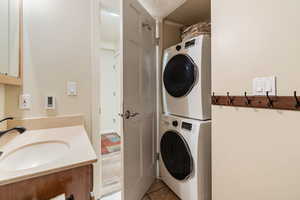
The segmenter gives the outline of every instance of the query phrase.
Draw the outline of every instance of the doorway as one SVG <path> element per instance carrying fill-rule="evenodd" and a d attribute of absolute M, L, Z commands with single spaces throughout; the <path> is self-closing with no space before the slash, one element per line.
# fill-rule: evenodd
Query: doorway
<path fill-rule="evenodd" d="M 96 43 L 95 54 L 96 63 L 93 71 L 99 71 L 93 74 L 95 80 L 93 82 L 94 88 L 94 93 L 98 93 L 98 100 L 94 102 L 94 109 L 93 114 L 95 123 L 93 123 L 95 134 L 94 138 L 95 146 L 99 152 L 99 162 L 97 163 L 94 171 L 95 175 L 95 196 L 103 200 L 109 200 L 117 198 L 116 200 L 136 200 L 141 199 L 156 177 L 156 126 L 157 122 L 156 101 L 156 25 L 154 19 L 138 4 L 137 0 L 128 1 L 120 0 L 96 0 L 98 4 L 96 6 L 94 18 L 101 23 L 96 24 L 94 32 L 98 32 L 99 42 Z M 100 4 L 100 10 L 97 10 Z"/>
<path fill-rule="evenodd" d="M 121 83 L 120 46 L 121 31 L 120 6 L 120 0 L 106 1 L 108 0 L 101 0 L 100 23 L 100 28 L 101 32 L 100 37 L 100 47 L 99 51 L 100 59 L 100 103 L 100 135 L 101 145 L 100 158 L 101 167 L 100 194 L 102 198 L 107 198 L 107 196 L 112 195 L 117 196 L 113 193 L 117 193 L 121 191 L 122 164 L 121 159 L 121 136 L 122 138 L 121 119 L 118 114 L 121 113 L 121 93 L 122 87 Z"/>

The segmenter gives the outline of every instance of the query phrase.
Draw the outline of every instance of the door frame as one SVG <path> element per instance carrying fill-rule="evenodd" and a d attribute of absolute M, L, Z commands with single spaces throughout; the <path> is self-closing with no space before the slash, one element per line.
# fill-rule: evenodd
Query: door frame
<path fill-rule="evenodd" d="M 100 62 L 101 57 L 99 53 L 100 36 L 101 34 L 100 25 L 101 7 L 100 0 L 90 0 L 91 10 L 91 70 L 92 75 L 91 94 L 91 119 L 92 134 L 91 138 L 93 146 L 98 158 L 98 162 L 94 164 L 93 175 L 93 194 L 96 200 L 101 198 L 101 189 L 102 171 L 101 146 L 101 133 L 100 135 L 101 125 L 100 121 L 101 113 L 101 108 L 100 93 L 101 95 L 100 86 L 100 71 L 101 67 Z M 120 18 L 121 22 L 120 45 L 120 49 L 119 51 L 120 57 L 123 61 L 123 52 L 122 30 L 123 20 L 121 16 Z M 120 73 L 123 74 L 123 62 L 120 62 Z M 122 8 L 123 2 L 123 0 L 120 0 L 120 8 Z M 123 89 L 120 87 L 121 97 L 123 96 Z M 120 133 L 122 137 L 123 133 L 121 128 Z M 123 180 L 121 180 L 122 188 L 123 191 Z M 123 82 L 122 75 L 120 82 Z M 120 126 L 123 126 L 121 120 Z M 120 17 L 122 14 L 122 9 L 121 10 Z M 123 101 L 121 98 L 121 105 Z M 121 138 L 121 143 L 123 142 Z"/>
<path fill-rule="evenodd" d="M 91 138 L 94 149 L 98 158 L 98 162 L 93 165 L 93 191 L 95 199 L 100 198 L 100 191 L 101 185 L 100 181 L 102 180 L 101 171 L 102 171 L 101 166 L 102 162 L 101 161 L 101 157 L 99 158 L 101 146 L 100 137 L 101 139 L 100 132 L 100 90 L 100 56 L 101 55 L 97 54 L 98 50 L 98 45 L 100 42 L 100 15 L 101 9 L 99 0 L 90 0 L 91 8 L 91 50 L 91 73 L 92 77 L 91 94 L 91 119 L 92 134 Z"/>
<path fill-rule="evenodd" d="M 91 138 L 94 149 L 97 155 L 101 155 L 100 148 L 101 150 L 100 119 L 101 110 L 100 93 L 100 68 L 102 67 L 100 64 L 100 56 L 98 52 L 98 45 L 100 42 L 100 37 L 101 33 L 100 28 L 100 19 L 101 7 L 100 0 L 90 0 L 91 12 L 91 71 L 92 75 L 91 92 L 91 121 L 92 133 Z M 156 20 L 156 36 L 160 42 L 156 47 L 156 60 L 157 58 L 156 67 L 156 90 L 157 95 L 156 120 L 157 120 L 156 127 L 156 151 L 159 152 L 159 145 L 160 117 L 162 113 L 161 104 L 162 100 L 161 89 L 161 68 L 162 64 L 161 57 L 162 59 L 163 46 L 162 44 L 163 40 L 162 36 L 163 30 L 163 22 L 160 20 Z M 98 162 L 94 166 L 93 184 L 94 184 L 93 190 L 93 194 L 96 199 L 100 199 L 101 195 L 100 188 L 101 190 L 101 185 L 100 181 L 102 180 L 101 171 L 102 171 L 101 162 L 101 157 L 98 157 Z M 121 75 L 123 74 L 123 30 L 123 2 L 126 0 L 120 0 L 120 19 L 121 23 L 120 40 L 120 48 L 119 52 L 120 56 L 120 71 Z M 124 190 L 124 182 L 121 178 L 122 192 L 122 200 L 124 200 L 123 192 Z M 121 144 L 123 147 L 123 128 L 120 134 L 121 134 Z M 157 164 L 157 179 L 159 176 L 159 172 L 158 161 Z M 123 95 L 123 88 L 121 88 L 121 98 Z M 123 81 L 123 75 L 121 77 L 121 84 Z M 123 126 L 123 122 L 121 119 L 121 127 Z M 123 99 L 121 99 L 121 103 L 123 106 Z M 123 157 L 122 159 L 122 168 L 123 166 Z"/>

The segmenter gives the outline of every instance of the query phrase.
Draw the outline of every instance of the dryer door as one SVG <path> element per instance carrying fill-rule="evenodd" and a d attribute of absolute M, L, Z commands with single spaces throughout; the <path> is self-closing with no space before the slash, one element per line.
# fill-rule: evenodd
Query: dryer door
<path fill-rule="evenodd" d="M 165 88 L 170 95 L 174 97 L 181 97 L 187 95 L 192 89 L 197 79 L 197 67 L 189 56 L 181 54 L 179 54 L 170 59 L 170 60 L 167 64 L 164 70 L 163 76 L 163 80 Z"/>
<path fill-rule="evenodd" d="M 174 131 L 168 131 L 162 136 L 160 144 L 161 156 L 164 164 L 169 173 L 176 179 L 179 180 L 185 180 L 189 178 L 193 171 L 193 159 L 188 145 L 185 139 L 178 133 Z"/>

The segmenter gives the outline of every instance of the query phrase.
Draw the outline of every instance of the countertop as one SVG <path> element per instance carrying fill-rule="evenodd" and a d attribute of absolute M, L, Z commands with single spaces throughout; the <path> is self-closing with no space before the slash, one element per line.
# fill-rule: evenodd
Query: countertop
<path fill-rule="evenodd" d="M 29 179 L 74 168 L 82 166 L 89 165 L 97 161 L 97 157 L 89 139 L 85 130 L 84 126 L 74 126 L 68 127 L 47 129 L 27 131 L 23 134 L 12 137 L 8 140 L 4 138 L 0 147 L 0 152 L 4 152 L 0 157 L 0 186 Z M 68 148 L 67 153 L 57 156 L 60 157 L 51 162 L 40 165 L 39 166 L 26 169 L 21 169 L 17 170 L 13 168 L 8 170 L 1 168 L 1 162 L 7 154 L 11 154 L 16 150 L 34 143 L 34 144 L 48 142 L 52 142 L 54 141 L 61 142 L 67 144 Z M 47 152 L 52 150 L 51 148 L 49 149 L 43 149 L 43 158 L 37 158 L 37 163 L 39 159 L 45 159 L 47 156 Z M 22 158 L 26 160 L 26 157 Z"/>

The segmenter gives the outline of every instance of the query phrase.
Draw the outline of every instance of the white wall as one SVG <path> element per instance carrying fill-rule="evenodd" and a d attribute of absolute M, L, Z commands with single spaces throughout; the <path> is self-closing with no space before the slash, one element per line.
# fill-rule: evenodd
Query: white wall
<path fill-rule="evenodd" d="M 111 132 L 115 132 L 119 133 L 120 119 L 118 115 L 120 112 L 120 76 L 119 65 L 117 53 L 119 49 L 120 44 L 121 32 L 121 21 L 120 17 L 116 11 L 117 4 L 114 7 L 111 4 L 109 8 L 103 7 L 106 9 L 101 11 L 101 20 L 100 29 L 106 31 L 101 31 L 100 38 L 100 79 L 100 101 L 101 105 L 100 132 L 103 134 Z"/>
<path fill-rule="evenodd" d="M 213 200 L 280 200 L 285 199 L 296 200 L 300 198 L 299 182 L 300 156 L 300 143 L 299 126 L 300 112 L 253 109 L 213 106 Z M 256 77 L 276 75 L 278 79 L 278 95 L 291 95 L 295 89 L 300 93 L 300 80 L 298 76 L 300 72 L 300 42 L 299 38 L 300 32 L 299 10 L 300 1 L 264 0 L 257 1 L 249 0 L 238 1 L 234 0 L 212 1 L 212 42 L 212 66 L 213 70 L 212 77 L 213 90 L 218 95 L 226 95 L 227 90 L 233 95 L 242 95 L 244 91 L 252 91 L 252 79 Z"/>
<path fill-rule="evenodd" d="M 100 64 L 101 68 L 100 69 L 100 91 L 101 113 L 101 133 L 117 132 L 118 126 L 117 120 L 119 120 L 118 113 L 118 107 L 119 89 L 117 71 L 116 67 L 117 61 L 115 57 L 115 50 L 101 49 L 100 52 L 101 57 Z"/>
<path fill-rule="evenodd" d="M 104 10 L 102 10 L 101 13 L 101 21 L 100 30 L 104 30 L 102 31 L 101 32 L 100 38 L 101 40 L 101 48 L 112 49 L 116 50 L 120 48 L 119 47 L 121 35 L 120 26 L 121 28 L 121 19 L 119 15 L 119 14 L 110 11 Z"/>
<path fill-rule="evenodd" d="M 53 116 L 75 114 L 84 114 L 88 131 L 90 132 L 91 120 L 91 7 L 90 0 L 78 0 L 74 1 L 70 0 L 41 0 L 37 1 L 33 0 L 26 0 L 24 3 L 24 82 L 23 89 L 11 86 L 7 86 L 6 93 L 6 111 L 8 115 L 25 118 L 45 116 Z M 29 110 L 20 110 L 18 107 L 18 101 L 20 93 L 27 93 L 32 95 L 32 108 Z M 48 111 L 44 109 L 44 97 L 47 95 L 55 95 L 57 102 L 57 109 L 54 111 Z M 66 85 L 68 80 L 77 82 L 78 86 L 78 96 L 72 97 L 66 95 Z"/>

